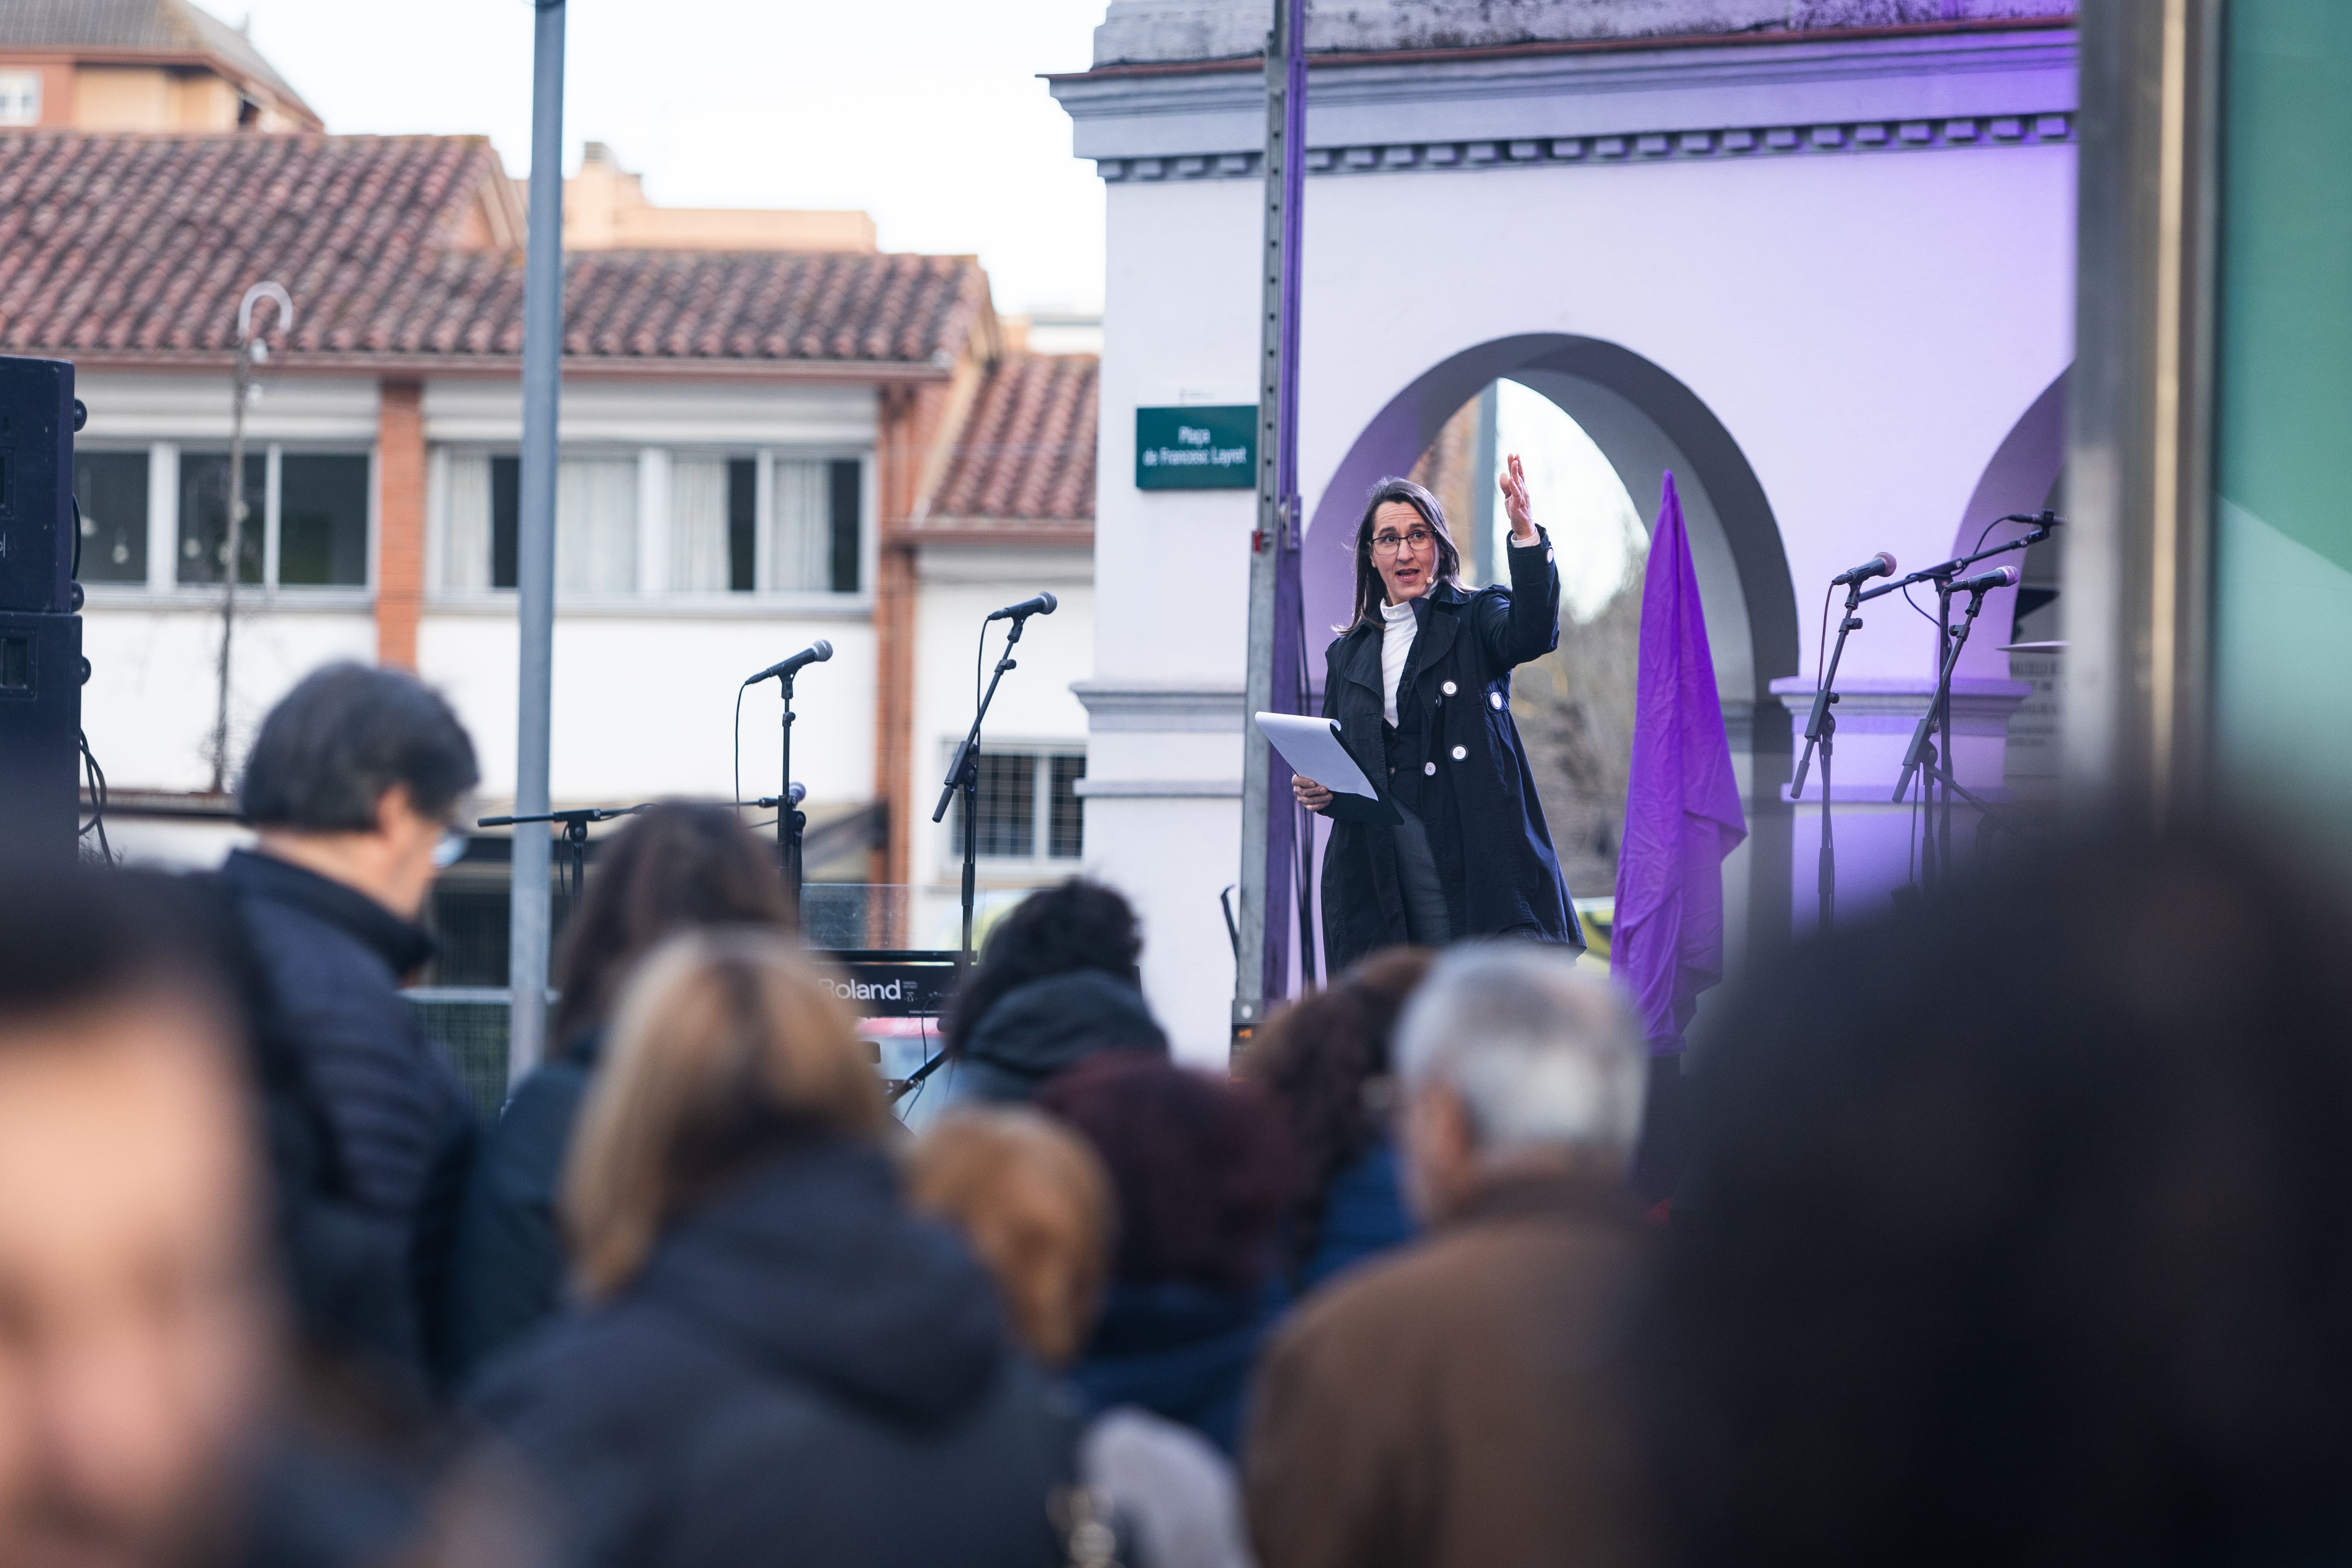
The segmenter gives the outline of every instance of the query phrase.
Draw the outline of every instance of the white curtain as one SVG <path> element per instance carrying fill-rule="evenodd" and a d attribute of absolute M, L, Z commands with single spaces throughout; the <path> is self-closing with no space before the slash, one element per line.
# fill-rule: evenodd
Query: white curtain
<path fill-rule="evenodd" d="M 557 577 L 560 589 L 577 592 L 627 593 L 635 589 L 638 483 L 637 464 L 634 458 L 566 458 L 561 461 L 557 502 Z"/>
<path fill-rule="evenodd" d="M 669 532 L 669 587 L 672 592 L 698 593 L 724 592 L 730 588 L 729 467 L 725 458 L 673 457 L 670 467 Z"/>
<path fill-rule="evenodd" d="M 824 460 L 778 459 L 774 468 L 770 589 L 783 591 L 829 591 L 832 585 L 829 465 Z"/>
<path fill-rule="evenodd" d="M 451 589 L 484 589 L 491 586 L 493 519 L 489 458 L 483 455 L 453 455 L 447 463 L 448 491 L 443 557 L 443 586 Z"/>

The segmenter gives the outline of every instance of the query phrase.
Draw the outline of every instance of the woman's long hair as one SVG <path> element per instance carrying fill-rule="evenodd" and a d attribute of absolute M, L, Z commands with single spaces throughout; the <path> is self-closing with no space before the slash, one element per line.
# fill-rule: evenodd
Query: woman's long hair
<path fill-rule="evenodd" d="M 789 927 L 790 917 L 776 864 L 731 808 L 719 805 L 663 801 L 646 808 L 602 845 L 583 897 L 568 923 L 555 971 L 560 994 L 551 1037 L 556 1058 L 569 1055 L 588 1032 L 609 1019 L 614 999 L 637 960 L 680 929 L 727 925 Z"/>
<path fill-rule="evenodd" d="M 878 1141 L 887 1118 L 877 1078 L 859 1049 L 854 1021 L 815 964 L 774 931 L 741 929 L 693 931 L 673 938 L 644 961 L 621 996 L 610 1048 L 584 1104 L 563 1179 L 561 1207 L 581 1287 L 591 1299 L 607 1298 L 636 1276 L 661 1232 L 778 1154 L 831 1137 Z"/>
<path fill-rule="evenodd" d="M 1373 953 L 1353 966 L 1327 990 L 1308 994 L 1276 1016 L 1238 1064 L 1240 1075 L 1268 1089 L 1284 1104 L 1308 1182 L 1284 1237 L 1287 1265 L 1294 1276 L 1304 1270 L 1319 1247 L 1333 1184 L 1388 1131 L 1387 1091 L 1393 1073 L 1392 1043 L 1398 1019 L 1435 957 L 1429 948 L 1394 947 Z"/>
<path fill-rule="evenodd" d="M 1408 504 L 1418 512 L 1435 536 L 1437 555 L 1432 581 L 1458 587 L 1461 558 L 1438 500 L 1429 489 L 1407 479 L 1392 476 L 1379 480 L 1370 492 L 1354 539 L 1356 582 L 1353 619 L 1349 626 L 1332 628 L 1342 635 L 1360 625 L 1380 626 L 1387 588 L 1373 558 L 1371 539 L 1377 513 L 1381 506 L 1394 501 Z"/>

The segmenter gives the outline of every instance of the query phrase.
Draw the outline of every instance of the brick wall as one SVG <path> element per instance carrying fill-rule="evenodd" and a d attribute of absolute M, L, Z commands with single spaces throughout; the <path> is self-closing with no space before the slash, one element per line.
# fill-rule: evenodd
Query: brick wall
<path fill-rule="evenodd" d="M 419 382 L 387 380 L 381 387 L 378 447 L 379 495 L 375 608 L 379 663 L 414 670 L 417 663 L 417 632 L 425 592 L 426 462 Z"/>

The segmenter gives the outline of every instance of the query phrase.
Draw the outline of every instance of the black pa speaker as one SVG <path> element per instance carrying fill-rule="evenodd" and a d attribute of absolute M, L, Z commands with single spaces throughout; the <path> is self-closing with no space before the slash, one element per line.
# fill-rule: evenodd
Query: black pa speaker
<path fill-rule="evenodd" d="M 80 619 L 78 616 L 0 610 L 0 851 L 70 857 L 77 840 L 81 690 L 83 673 Z"/>
<path fill-rule="evenodd" d="M 0 610 L 64 613 L 75 608 L 70 600 L 74 537 L 71 489 L 73 437 L 75 429 L 74 366 L 65 362 L 0 355 Z"/>

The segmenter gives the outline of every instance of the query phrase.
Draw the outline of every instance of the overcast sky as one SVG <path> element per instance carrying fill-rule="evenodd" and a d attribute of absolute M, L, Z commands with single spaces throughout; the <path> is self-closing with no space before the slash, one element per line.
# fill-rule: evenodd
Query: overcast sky
<path fill-rule="evenodd" d="M 862 208 L 875 216 L 885 249 L 979 254 L 1003 310 L 1102 302 L 1103 196 L 1091 164 L 1072 158 L 1070 125 L 1036 73 L 1086 68 L 1105 0 L 570 0 L 564 165 L 575 170 L 584 140 L 607 142 L 661 205 Z M 513 174 L 529 173 L 532 13 L 529 0 L 407 0 L 394 7 L 356 5 L 350 0 L 199 0 L 232 25 L 249 15 L 251 38 L 335 132 L 488 132 Z"/>

